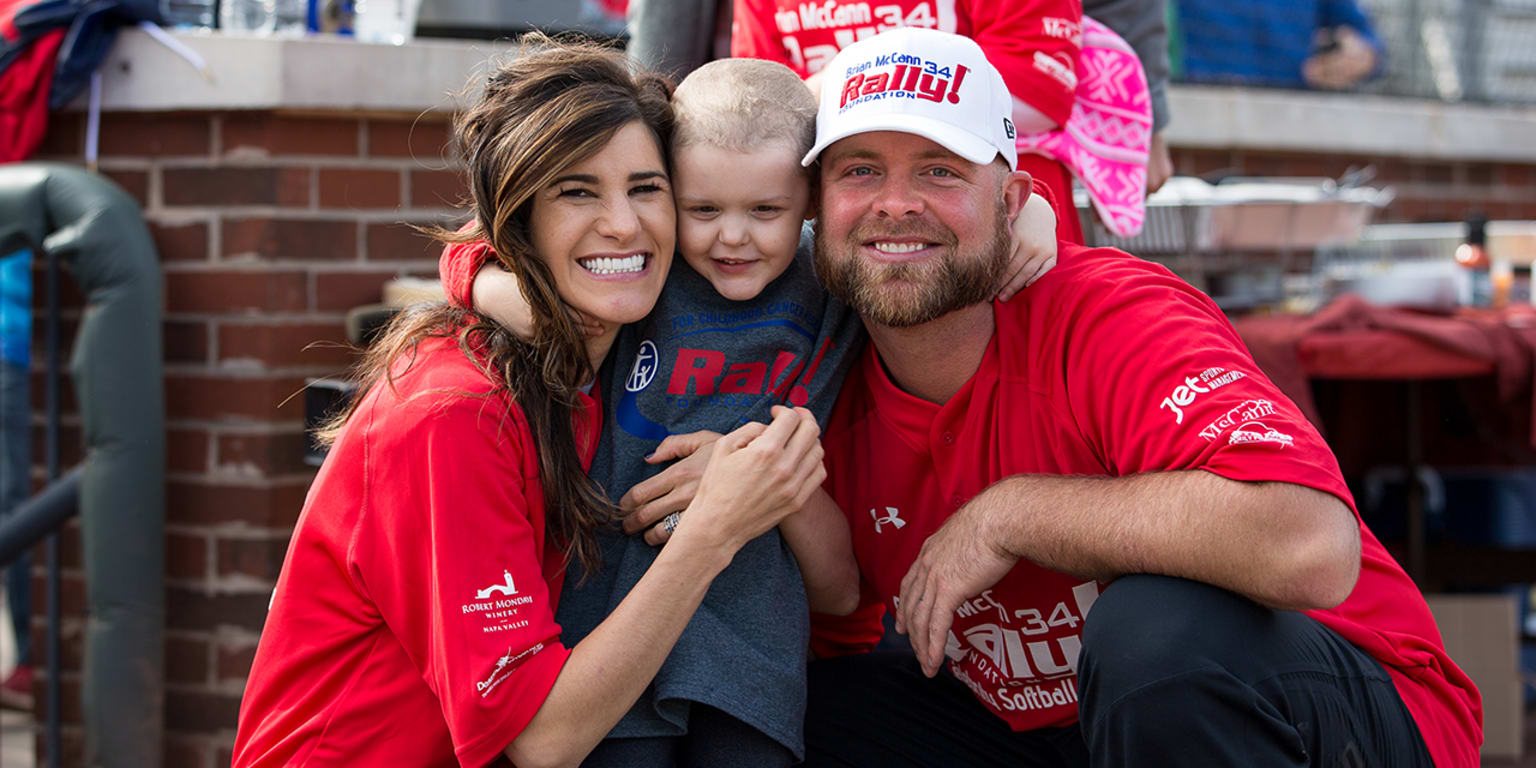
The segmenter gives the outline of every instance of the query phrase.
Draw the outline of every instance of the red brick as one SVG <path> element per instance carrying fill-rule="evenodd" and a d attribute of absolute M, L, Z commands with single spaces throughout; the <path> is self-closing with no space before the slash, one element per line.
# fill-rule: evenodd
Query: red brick
<path fill-rule="evenodd" d="M 84 153 L 84 115 L 72 113 L 56 113 L 50 115 L 42 142 L 34 153 L 34 159 L 45 158 L 81 158 Z"/>
<path fill-rule="evenodd" d="M 116 184 L 135 200 L 141 209 L 148 207 L 148 172 L 139 170 L 104 170 L 100 172 Z"/>
<path fill-rule="evenodd" d="M 165 668 L 166 682 L 181 684 L 205 684 L 209 681 L 210 663 L 210 644 L 207 639 L 183 636 L 169 636 L 164 640 Z"/>
<path fill-rule="evenodd" d="M 308 437 L 301 429 L 289 432 L 241 434 L 222 434 L 218 437 L 216 469 L 242 468 L 255 468 L 264 476 L 288 475 L 304 471 L 307 466 L 302 462 Z"/>
<path fill-rule="evenodd" d="M 234 681 L 242 683 L 248 678 L 256 649 L 256 644 L 252 643 L 235 647 L 219 646 L 217 654 L 217 680 L 221 682 Z"/>
<path fill-rule="evenodd" d="M 240 697 L 236 695 L 202 691 L 170 690 L 166 692 L 165 711 L 165 725 L 167 729 L 181 732 L 214 733 L 226 729 L 232 730 L 236 727 L 240 701 Z"/>
<path fill-rule="evenodd" d="M 1414 180 L 1435 183 L 1449 184 L 1453 182 L 1455 174 L 1453 163 L 1420 162 L 1414 164 Z"/>
<path fill-rule="evenodd" d="M 84 457 L 83 439 L 81 430 L 78 426 L 70 424 L 60 424 L 58 436 L 59 462 L 62 473 L 80 462 Z M 44 451 L 46 435 L 46 423 L 39 422 L 32 425 L 32 453 L 34 466 L 45 466 L 46 459 Z"/>
<path fill-rule="evenodd" d="M 77 572 L 61 573 L 60 584 L 60 615 L 77 617 L 84 616 L 86 603 L 83 576 Z M 41 578 L 34 578 L 32 585 L 33 606 L 46 606 L 46 580 Z M 34 558 L 34 566 L 42 565 L 46 561 L 41 558 Z"/>
<path fill-rule="evenodd" d="M 371 261 L 416 260 L 431 260 L 435 262 L 441 253 L 442 244 L 427 235 L 422 233 L 403 223 L 374 223 L 367 226 L 365 256 Z"/>
<path fill-rule="evenodd" d="M 294 167 L 252 167 L 224 166 L 209 168 L 168 168 L 162 170 L 162 200 L 168 206 L 276 205 L 294 207 L 308 207 L 310 203 L 310 176 L 313 169 Z"/>
<path fill-rule="evenodd" d="M 308 365 L 348 365 L 354 358 L 352 351 L 346 346 L 345 329 L 340 320 L 328 323 L 229 322 L 221 324 L 219 330 L 219 358 L 221 362 L 236 360 L 257 360 L 269 366 Z"/>
<path fill-rule="evenodd" d="M 244 418 L 270 421 L 282 419 L 301 420 L 303 415 L 302 398 L 293 396 L 303 388 L 303 379 L 296 377 L 236 377 L 202 374 L 170 374 L 165 377 L 168 419 L 213 419 Z"/>
<path fill-rule="evenodd" d="M 223 253 L 226 258 L 251 255 L 271 260 L 355 260 L 357 255 L 357 223 L 350 220 L 275 219 L 256 218 L 227 220 L 223 228 Z"/>
<path fill-rule="evenodd" d="M 306 276 L 303 272 L 287 271 L 268 271 L 230 270 L 223 271 L 167 272 L 165 294 L 168 312 L 237 312 L 246 310 L 291 311 L 304 309 L 308 302 Z"/>
<path fill-rule="evenodd" d="M 173 585 L 166 588 L 166 626 L 172 630 L 214 631 L 224 624 L 259 632 L 264 622 L 270 598 L 270 592 L 208 594 L 206 590 L 192 589 Z"/>
<path fill-rule="evenodd" d="M 367 124 L 368 152 L 369 156 L 388 157 L 411 157 L 428 163 L 439 162 L 451 156 L 450 139 L 450 126 L 446 121 L 422 119 L 411 121 L 368 120 Z"/>
<path fill-rule="evenodd" d="M 187 156 L 208 155 L 211 150 L 211 122 L 205 115 L 108 113 L 102 116 L 100 135 L 100 153 L 103 157 L 127 155 L 136 156 Z"/>
<path fill-rule="evenodd" d="M 267 581 L 275 582 L 282 565 L 287 543 L 286 539 L 225 539 L 217 540 L 217 567 L 219 576 L 244 575 Z"/>
<path fill-rule="evenodd" d="M 164 768 L 209 768 L 212 751 L 210 745 L 197 739 L 183 737 L 176 734 L 166 734 L 164 740 Z M 230 765 L 229 761 L 222 765 Z"/>
<path fill-rule="evenodd" d="M 67 358 L 60 356 L 58 402 L 61 415 L 78 413 L 78 404 L 75 396 L 73 380 L 67 370 Z M 40 415 L 45 414 L 45 372 L 35 368 L 30 374 L 30 393 L 33 412 Z M 41 357 L 42 349 L 33 349 L 33 355 Z M 37 462 L 42 462 L 42 454 L 34 453 Z M 61 445 L 65 442 L 61 438 Z"/>
<path fill-rule="evenodd" d="M 64 260 L 60 260 L 58 287 L 58 305 L 61 310 L 79 309 L 84 306 L 85 301 L 78 282 L 70 276 Z M 31 272 L 34 289 L 32 293 L 32 307 L 36 311 L 37 325 L 42 325 L 42 311 L 46 304 L 46 260 L 34 254 L 33 265 Z"/>
<path fill-rule="evenodd" d="M 77 671 L 81 669 L 84 655 L 84 623 L 78 620 L 81 616 L 71 616 L 65 615 L 60 627 L 60 667 L 66 671 Z M 46 604 L 35 600 L 31 628 L 31 648 L 46 649 L 47 641 Z M 33 582 L 33 595 L 42 595 L 45 582 L 43 575 L 44 571 L 38 570 Z M 47 664 L 45 660 L 39 667 Z"/>
<path fill-rule="evenodd" d="M 1527 165 L 1511 163 L 1503 163 L 1498 166 L 1498 178 L 1501 185 L 1523 187 L 1530 191 L 1536 187 L 1536 165 Z"/>
<path fill-rule="evenodd" d="M 466 181 L 461 173 L 451 171 L 411 170 L 410 175 L 411 197 L 411 207 L 423 208 L 459 207 L 467 197 L 468 191 Z"/>
<path fill-rule="evenodd" d="M 348 310 L 362 305 L 376 303 L 381 300 L 383 284 L 403 274 L 397 271 L 349 271 L 345 272 L 318 272 L 313 276 L 315 283 L 315 305 L 311 308 L 324 311 Z M 435 277 L 435 266 L 432 270 L 408 274 Z"/>
<path fill-rule="evenodd" d="M 358 122 L 346 119 L 306 118 L 257 114 L 230 114 L 225 117 L 222 128 L 223 150 L 229 152 L 244 148 L 262 149 L 273 155 L 335 155 L 354 156 L 358 154 Z"/>
<path fill-rule="evenodd" d="M 206 579 L 209 573 L 208 552 L 208 538 L 202 535 L 182 533 L 167 533 L 165 543 L 166 573 L 168 578 L 181 581 L 200 581 Z"/>
<path fill-rule="evenodd" d="M 210 436 L 205 430 L 190 428 L 171 428 L 166 430 L 167 456 L 167 468 L 169 472 L 186 473 L 203 473 L 209 471 L 209 452 Z"/>
<path fill-rule="evenodd" d="M 167 362 L 188 363 L 204 363 L 208 361 L 209 354 L 208 341 L 209 336 L 207 323 L 200 321 L 183 321 L 167 320 L 162 324 L 163 332 L 162 336 L 164 356 Z"/>
<path fill-rule="evenodd" d="M 229 523 L 242 523 L 255 528 L 290 531 L 297 519 L 309 487 L 309 478 L 304 477 L 256 483 L 216 483 L 203 480 L 172 480 L 168 482 L 167 520 L 174 524 L 197 525 L 215 525 Z"/>
<path fill-rule="evenodd" d="M 161 261 L 203 261 L 208 259 L 208 226 L 206 222 L 195 222 L 176 224 L 161 223 L 151 220 L 147 223 Z"/>
<path fill-rule="evenodd" d="M 400 172 L 392 170 L 337 168 L 327 168 L 319 170 L 319 205 L 323 208 L 394 208 L 400 206 Z"/>
<path fill-rule="evenodd" d="M 77 726 L 66 725 L 60 729 L 60 754 L 58 764 L 62 768 L 78 768 L 84 765 L 85 740 L 83 730 Z M 46 729 L 38 726 L 33 733 L 35 765 L 51 765 L 47 758 Z M 40 688 L 37 693 L 39 702 L 42 702 Z"/>

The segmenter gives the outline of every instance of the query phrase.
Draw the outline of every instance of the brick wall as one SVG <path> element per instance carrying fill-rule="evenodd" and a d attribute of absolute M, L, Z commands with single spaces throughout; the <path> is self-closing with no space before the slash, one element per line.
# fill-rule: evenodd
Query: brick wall
<path fill-rule="evenodd" d="M 342 347 L 346 309 L 379 300 L 381 285 L 399 275 L 435 275 L 437 248 L 399 222 L 442 223 L 450 218 L 463 185 L 445 158 L 448 131 L 444 117 L 223 113 L 105 114 L 101 125 L 100 168 L 142 205 L 163 264 L 168 476 L 166 540 L 166 764 L 170 766 L 228 766 L 240 697 L 274 581 L 314 469 L 303 465 L 302 397 L 295 397 L 306 377 L 337 373 L 352 360 Z M 83 592 L 78 532 L 70 529 L 62 540 L 64 571 L 65 764 L 79 764 L 81 748 L 78 690 Z M 84 130 L 82 115 L 56 115 L 38 160 L 81 162 Z M 65 392 L 64 467 L 79 461 L 80 430 L 71 393 Z M 34 662 L 43 662 L 41 548 L 35 585 Z M 71 338 L 79 316 L 79 294 L 66 276 L 64 337 Z M 34 376 L 37 463 L 42 459 L 42 377 Z"/>
<path fill-rule="evenodd" d="M 166 764 L 174 767 L 228 765 L 239 700 L 272 586 L 313 471 L 303 465 L 299 390 L 305 377 L 336 372 L 349 362 L 349 353 L 333 346 L 307 348 L 311 342 L 342 342 L 345 310 L 378 300 L 382 283 L 399 274 L 434 274 L 436 248 L 398 222 L 445 222 L 462 186 L 443 158 L 448 131 L 442 117 L 308 115 L 227 113 L 107 114 L 102 123 L 101 168 L 143 205 L 164 266 L 168 471 L 166 677 Z M 1174 148 L 1179 172 L 1201 175 L 1222 171 L 1248 175 L 1338 176 L 1351 166 L 1373 163 L 1399 196 L 1377 221 L 1457 220 L 1475 206 L 1495 218 L 1536 219 L 1536 166 Z M 79 723 L 78 685 L 83 588 L 77 531 L 63 536 L 66 720 Z M 39 158 L 79 163 L 84 131 L 80 115 L 57 116 Z M 69 393 L 65 392 L 64 466 L 78 462 L 79 423 Z M 65 280 L 65 338 L 78 320 L 79 297 Z M 67 728 L 65 764 L 79 763 L 81 729 Z M 42 659 L 42 618 L 34 619 L 34 646 Z M 34 387 L 37 413 L 42 409 L 40 377 Z M 35 605 L 42 607 L 40 564 Z M 35 444 L 41 457 L 41 422 Z"/>

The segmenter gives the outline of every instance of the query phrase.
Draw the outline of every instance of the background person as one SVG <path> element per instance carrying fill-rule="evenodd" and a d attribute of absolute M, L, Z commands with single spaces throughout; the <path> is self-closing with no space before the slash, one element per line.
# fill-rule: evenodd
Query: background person
<path fill-rule="evenodd" d="M 476 225 L 458 238 L 490 240 L 506 267 L 518 273 L 536 321 L 532 343 L 452 308 L 437 307 L 401 316 L 364 363 L 360 400 L 333 425 L 334 445 L 311 490 L 288 551 L 242 702 L 233 765 L 484 765 L 503 754 L 521 766 L 573 764 L 594 747 L 646 687 L 714 579 L 739 548 L 801 506 L 823 477 L 815 422 L 805 410 L 776 409 L 771 425 L 747 424 L 719 442 L 674 542 L 598 629 L 568 649 L 554 620 L 568 559 L 595 565 L 594 531 L 611 514 L 584 474 L 601 420 L 595 399 L 585 392 L 622 326 L 650 312 L 670 267 L 675 225 L 666 153 L 672 125 L 668 84 L 656 76 L 632 74 L 618 53 L 534 39 L 534 48 L 492 75 L 480 102 L 460 118 L 456 134 L 470 177 Z M 599 323 L 600 331 L 583 338 L 567 315 L 573 308 Z"/>

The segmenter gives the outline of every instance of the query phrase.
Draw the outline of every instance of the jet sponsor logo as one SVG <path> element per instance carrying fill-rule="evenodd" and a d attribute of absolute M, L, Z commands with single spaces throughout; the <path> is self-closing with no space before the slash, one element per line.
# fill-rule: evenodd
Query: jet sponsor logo
<path fill-rule="evenodd" d="M 1245 373 L 1220 367 L 1211 367 L 1196 375 L 1185 377 L 1183 383 L 1176 387 L 1171 394 L 1163 399 L 1158 409 L 1168 409 L 1175 417 L 1176 424 L 1182 424 L 1184 417 L 1183 409 L 1196 401 L 1200 395 L 1208 393 L 1246 377 Z"/>
<path fill-rule="evenodd" d="M 1265 399 L 1246 400 L 1210 422 L 1199 434 L 1203 439 L 1213 442 L 1228 430 L 1237 425 L 1249 422 L 1256 422 L 1260 419 L 1274 415 L 1277 411 L 1275 404 Z"/>

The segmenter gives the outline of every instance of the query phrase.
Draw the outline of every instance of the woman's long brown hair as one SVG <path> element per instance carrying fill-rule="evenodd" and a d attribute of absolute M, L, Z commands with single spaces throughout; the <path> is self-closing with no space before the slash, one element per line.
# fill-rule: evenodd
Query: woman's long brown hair
<path fill-rule="evenodd" d="M 600 565 L 595 530 L 613 518 L 613 505 L 583 471 L 573 421 L 578 414 L 578 389 L 595 377 L 582 336 L 566 312 L 549 268 L 533 253 L 529 227 L 532 197 L 572 164 L 601 150 L 623 126 L 638 120 L 650 128 L 667 162 L 672 126 L 671 83 L 657 75 L 634 71 L 621 53 L 590 43 L 556 40 L 535 33 L 524 38 L 518 57 L 491 73 L 483 97 L 455 120 L 455 145 L 468 174 L 474 220 L 464 231 L 431 230 L 443 243 L 490 242 L 502 267 L 515 274 L 533 315 L 534 337 L 526 342 L 496 324 L 458 308 L 436 305 L 400 312 L 367 352 L 354 373 L 359 395 L 319 433 L 322 441 L 334 441 L 369 389 L 382 383 L 389 386 L 410 367 L 418 344 L 427 338 L 457 335 L 461 350 L 498 386 L 494 393 L 507 390 L 524 414 L 537 447 L 547 529 L 590 574 Z"/>

